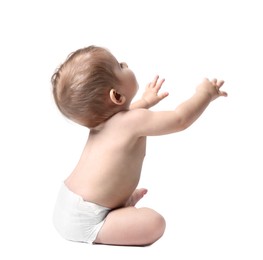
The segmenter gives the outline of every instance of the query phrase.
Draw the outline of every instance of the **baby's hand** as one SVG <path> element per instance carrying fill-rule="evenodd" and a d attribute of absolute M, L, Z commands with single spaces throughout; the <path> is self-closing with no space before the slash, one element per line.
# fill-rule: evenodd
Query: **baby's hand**
<path fill-rule="evenodd" d="M 168 92 L 164 92 L 160 94 L 158 94 L 159 91 L 161 87 L 165 80 L 163 79 L 159 81 L 159 76 L 157 75 L 152 82 L 148 83 L 142 96 L 142 100 L 143 100 L 147 103 L 147 107 L 149 108 L 155 105 L 161 101 L 163 99 L 169 95 L 169 93 Z"/>
<path fill-rule="evenodd" d="M 211 101 L 221 96 L 227 96 L 227 94 L 225 91 L 221 91 L 220 88 L 223 86 L 224 82 L 225 81 L 221 80 L 214 79 L 210 81 L 209 79 L 205 78 L 202 83 L 198 85 L 196 90 L 202 92 L 204 92 L 210 95 L 211 99 Z"/>

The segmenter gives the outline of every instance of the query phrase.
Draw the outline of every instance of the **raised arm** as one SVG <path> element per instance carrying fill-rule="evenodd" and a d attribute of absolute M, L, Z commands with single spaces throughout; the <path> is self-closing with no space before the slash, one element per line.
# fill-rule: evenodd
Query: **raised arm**
<path fill-rule="evenodd" d="M 164 79 L 163 79 L 159 81 L 158 82 L 159 76 L 155 76 L 154 80 L 152 82 L 148 83 L 142 96 L 139 100 L 131 104 L 130 109 L 132 109 L 143 108 L 148 109 L 153 106 L 160 102 L 163 99 L 168 96 L 169 93 L 168 92 L 164 92 L 160 94 L 159 95 L 159 91 L 161 87 L 164 82 Z"/>
<path fill-rule="evenodd" d="M 137 134 L 142 136 L 159 135 L 167 134 L 176 132 L 181 131 L 187 128 L 197 120 L 205 110 L 209 106 L 210 102 L 221 96 L 227 96 L 226 92 L 220 90 L 224 83 L 222 80 L 218 81 L 215 79 L 212 80 L 204 79 L 202 83 L 197 86 L 196 91 L 193 96 L 179 105 L 175 110 L 171 111 L 165 111 L 155 112 L 143 109 L 139 110 L 137 114 L 138 115 L 134 115 L 134 120 L 136 127 Z"/>
<path fill-rule="evenodd" d="M 198 119 L 210 103 L 212 101 L 221 96 L 227 96 L 226 92 L 220 90 L 224 83 L 222 80 L 218 81 L 214 78 L 211 82 L 206 78 L 205 78 L 202 83 L 197 86 L 195 94 L 189 99 L 188 100 L 184 102 L 176 108 L 175 113 L 177 113 L 180 120 L 179 122 L 180 122 L 177 127 L 182 128 L 182 130 L 188 127 Z"/>

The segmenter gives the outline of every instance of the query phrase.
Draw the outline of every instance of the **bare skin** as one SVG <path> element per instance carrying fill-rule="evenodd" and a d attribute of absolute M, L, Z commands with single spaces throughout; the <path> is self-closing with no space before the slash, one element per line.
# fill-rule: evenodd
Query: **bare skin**
<path fill-rule="evenodd" d="M 159 213 L 149 208 L 135 208 L 136 203 L 148 192 L 145 188 L 137 189 L 140 178 L 142 166 L 146 151 L 146 136 L 155 136 L 174 133 L 185 129 L 195 122 L 213 100 L 221 96 L 227 96 L 226 92 L 220 90 L 224 83 L 223 81 L 205 79 L 197 88 L 193 96 L 178 106 L 175 110 L 154 112 L 147 109 L 151 107 L 168 96 L 167 92 L 159 94 L 163 82 L 157 75 L 152 82 L 147 85 L 141 100 L 130 104 L 137 91 L 138 85 L 134 74 L 125 63 L 121 68 L 116 67 L 116 73 L 123 83 L 110 93 L 112 102 L 120 106 L 120 111 L 109 119 L 97 127 L 90 130 L 89 136 L 79 161 L 72 173 L 65 181 L 68 188 L 86 200 L 112 209 L 108 215 L 94 243 L 118 245 L 148 245 L 155 242 L 163 235 L 165 228 L 165 220 Z M 115 61 L 113 57 L 113 65 Z"/>
<path fill-rule="evenodd" d="M 139 188 L 141 189 L 136 189 L 127 201 L 126 200 L 125 207 L 131 206 L 135 206 L 140 199 L 142 199 L 147 192 L 147 189 L 143 188 Z"/>

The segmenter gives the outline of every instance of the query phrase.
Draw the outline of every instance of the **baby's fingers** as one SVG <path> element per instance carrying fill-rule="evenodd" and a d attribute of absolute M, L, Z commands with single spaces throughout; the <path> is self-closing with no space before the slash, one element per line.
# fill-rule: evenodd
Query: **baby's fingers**
<path fill-rule="evenodd" d="M 220 95 L 221 96 L 225 96 L 226 97 L 227 96 L 227 92 L 223 91 L 222 91 L 219 89 L 223 86 L 224 82 L 225 81 L 221 80 L 217 82 L 217 88 Z"/>
<path fill-rule="evenodd" d="M 164 92 L 158 95 L 159 96 L 159 100 L 161 100 L 168 96 L 170 94 L 168 92 Z"/>
<path fill-rule="evenodd" d="M 165 80 L 166 79 L 163 79 L 159 80 L 159 76 L 157 76 L 159 75 L 155 76 L 152 82 L 148 84 L 148 87 L 156 89 L 156 91 L 157 93 L 160 89 L 162 85 Z"/>
<path fill-rule="evenodd" d="M 146 85 L 148 86 L 146 87 L 153 88 L 156 86 L 156 85 L 159 78 L 159 77 L 160 76 L 156 75 L 153 80 L 154 81 L 152 81 Z"/>
<path fill-rule="evenodd" d="M 221 96 L 227 97 L 228 96 L 227 92 L 219 90 L 220 97 Z"/>
<path fill-rule="evenodd" d="M 220 88 L 224 83 L 224 82 L 225 81 L 221 80 L 217 82 L 217 86 Z"/>
<path fill-rule="evenodd" d="M 166 79 L 162 79 L 158 82 L 157 83 L 155 87 L 156 91 L 157 93 L 160 89 L 165 80 Z"/>

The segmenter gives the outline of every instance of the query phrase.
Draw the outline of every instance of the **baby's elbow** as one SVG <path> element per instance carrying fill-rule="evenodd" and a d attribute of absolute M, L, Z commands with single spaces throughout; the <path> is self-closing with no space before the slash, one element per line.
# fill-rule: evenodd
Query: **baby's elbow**
<path fill-rule="evenodd" d="M 182 117 L 177 117 L 175 121 L 174 122 L 173 131 L 176 132 L 180 132 L 185 130 L 190 126 L 189 122 Z"/>
<path fill-rule="evenodd" d="M 185 125 L 181 125 L 177 127 L 176 132 L 181 132 L 187 129 L 189 126 Z"/>

